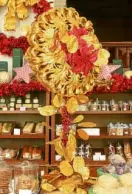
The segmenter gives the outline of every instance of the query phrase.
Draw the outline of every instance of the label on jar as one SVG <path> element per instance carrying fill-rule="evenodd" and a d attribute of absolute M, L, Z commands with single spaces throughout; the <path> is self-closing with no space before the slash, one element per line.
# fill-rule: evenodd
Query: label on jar
<path fill-rule="evenodd" d="M 32 194 L 32 191 L 30 190 L 24 190 L 20 189 L 19 192 L 19 194 Z"/>

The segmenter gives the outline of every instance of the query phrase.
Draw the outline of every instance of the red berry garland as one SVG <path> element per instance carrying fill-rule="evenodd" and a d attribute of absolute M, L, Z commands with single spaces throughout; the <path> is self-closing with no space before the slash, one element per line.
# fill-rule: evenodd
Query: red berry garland
<path fill-rule="evenodd" d="M 65 147 L 66 145 L 68 140 L 68 136 L 69 132 L 72 119 L 70 114 L 67 112 L 67 109 L 64 105 L 61 110 L 62 122 L 62 142 Z"/>

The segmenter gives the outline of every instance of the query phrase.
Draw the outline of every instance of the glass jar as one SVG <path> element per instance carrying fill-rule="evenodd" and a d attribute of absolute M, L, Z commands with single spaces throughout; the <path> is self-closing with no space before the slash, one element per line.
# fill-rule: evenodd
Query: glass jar
<path fill-rule="evenodd" d="M 129 124 L 129 134 L 132 135 L 132 124 Z"/>
<path fill-rule="evenodd" d="M 92 103 L 90 107 L 90 111 L 98 111 L 98 105 L 95 101 L 94 103 Z"/>
<path fill-rule="evenodd" d="M 101 107 L 101 111 L 107 111 L 107 109 L 108 103 L 106 101 L 102 101 Z"/>
<path fill-rule="evenodd" d="M 109 124 L 107 127 L 108 135 L 112 136 L 110 135 L 116 135 L 116 129 L 114 125 L 113 124 Z"/>
<path fill-rule="evenodd" d="M 13 169 L 11 167 L 4 162 L 6 161 L 1 160 L 0 163 L 0 194 L 8 194 L 12 192 L 13 191 L 12 186 L 12 185 Z"/>
<path fill-rule="evenodd" d="M 123 126 L 119 123 L 116 124 L 116 130 L 117 128 L 116 133 L 116 135 L 119 136 L 123 136 Z"/>
<path fill-rule="evenodd" d="M 129 110 L 132 111 L 132 101 L 129 101 Z"/>
<path fill-rule="evenodd" d="M 111 110 L 114 111 L 118 111 L 119 110 L 119 106 L 113 99 L 113 102 L 112 100 L 110 104 L 111 106 Z"/>
<path fill-rule="evenodd" d="M 123 108 L 122 106 L 123 111 L 128 111 L 129 109 L 129 104 L 127 102 L 123 102 Z"/>
<path fill-rule="evenodd" d="M 32 194 L 37 194 L 39 192 L 39 188 L 38 173 L 38 166 L 35 164 L 33 164 L 28 161 L 25 161 L 19 164 L 14 167 L 14 186 L 15 194 L 19 194 L 21 191 L 21 193 L 27 191 L 31 193 Z"/>
<path fill-rule="evenodd" d="M 123 127 L 123 135 L 129 135 L 129 127 L 126 123 Z"/>

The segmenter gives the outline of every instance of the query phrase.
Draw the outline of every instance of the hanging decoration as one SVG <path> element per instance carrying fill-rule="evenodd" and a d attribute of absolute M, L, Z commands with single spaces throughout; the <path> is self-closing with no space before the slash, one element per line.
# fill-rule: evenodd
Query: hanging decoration
<path fill-rule="evenodd" d="M 12 69 L 16 72 L 16 75 L 13 80 L 14 82 L 14 80 L 25 81 L 27 83 L 29 83 L 31 79 L 31 75 L 32 71 L 31 68 L 30 68 L 28 63 L 26 63 L 21 67 Z"/>
<path fill-rule="evenodd" d="M 7 5 L 8 11 L 5 17 L 5 30 L 15 30 L 16 26 L 16 16 L 17 14 L 17 19 L 26 19 L 28 16 L 27 7 L 31 7 L 36 16 L 50 9 L 51 9 L 51 4 L 46 0 L 29 0 L 25 1 L 17 0 L 12 0 L 6 1 L 8 0 L 4 0 L 0 1 L 0 8 Z M 3 33 L 0 33 L 0 52 L 3 56 L 4 55 L 12 56 L 12 52 L 13 48 L 19 48 L 23 49 L 24 54 L 25 53 L 29 45 L 28 44 L 27 39 L 25 36 L 21 36 L 17 38 L 13 36 L 11 36 L 7 37 L 7 35 Z"/>
<path fill-rule="evenodd" d="M 105 84 L 103 84 L 96 86 L 92 92 L 90 93 L 114 93 L 127 92 L 132 91 L 132 76 L 129 78 L 128 78 L 125 76 L 119 75 L 121 74 L 113 74 L 110 80 L 109 81 L 109 85 Z"/>
<path fill-rule="evenodd" d="M 29 45 L 27 41 L 26 37 L 22 36 L 18 38 L 12 37 L 7 37 L 5 34 L 1 33 L 0 34 L 0 52 L 3 56 L 4 55 L 12 56 L 13 49 L 16 48 L 21 48 L 23 51 L 25 53 Z"/>
<path fill-rule="evenodd" d="M 24 82 L 21 83 L 17 81 L 12 82 L 11 84 L 7 83 L 0 84 L 0 97 L 13 96 L 11 95 L 18 96 L 24 96 L 28 93 L 34 91 L 46 91 L 46 88 L 40 84 L 40 83 L 36 81 L 32 81 L 28 83 L 24 83 Z"/>
<path fill-rule="evenodd" d="M 101 70 L 102 65 L 108 63 L 109 54 L 107 50 L 103 49 L 96 36 L 93 29 L 92 23 L 85 18 L 79 16 L 75 9 L 71 8 L 62 8 L 60 9 L 52 9 L 39 16 L 36 21 L 32 24 L 31 30 L 28 34 L 27 38 L 30 45 L 26 53 L 26 57 L 30 64 L 33 71 L 35 71 L 38 79 L 42 84 L 47 85 L 51 92 L 61 94 L 61 95 L 70 97 L 75 95 L 84 94 L 92 90 L 96 83 L 97 78 Z M 38 24 L 42 23 L 42 25 Z"/>
<path fill-rule="evenodd" d="M 113 72 L 120 68 L 120 65 L 103 65 L 102 68 L 101 72 L 98 77 L 99 80 L 101 80 L 105 79 L 106 80 L 111 78 L 112 76 L 112 72 Z"/>

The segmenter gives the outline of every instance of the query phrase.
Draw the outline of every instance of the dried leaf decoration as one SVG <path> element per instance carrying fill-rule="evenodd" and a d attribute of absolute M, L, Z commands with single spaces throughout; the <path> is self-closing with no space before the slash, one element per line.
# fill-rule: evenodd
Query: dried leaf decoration
<path fill-rule="evenodd" d="M 41 115 L 46 116 L 51 116 L 55 114 L 56 114 L 57 110 L 54 106 L 50 105 L 46 105 L 48 106 L 40 107 L 38 108 L 38 112 L 39 111 Z"/>
<path fill-rule="evenodd" d="M 78 194 L 87 194 L 87 192 L 83 189 L 79 188 L 78 187 L 76 191 L 77 193 Z"/>
<path fill-rule="evenodd" d="M 69 162 L 64 160 L 64 161 L 61 162 L 59 168 L 60 166 L 60 171 L 63 175 L 67 177 L 72 175 L 73 173 L 73 169 Z"/>
<path fill-rule="evenodd" d="M 84 117 L 83 115 L 79 115 L 71 122 L 74 123 L 78 123 L 82 121 L 83 121 Z"/>
<path fill-rule="evenodd" d="M 64 101 L 63 97 L 59 95 L 56 94 L 53 99 L 52 102 L 53 105 L 57 108 L 59 108 L 63 105 Z"/>
<path fill-rule="evenodd" d="M 82 177 L 83 181 L 84 181 L 88 180 L 90 175 L 90 171 L 88 167 L 84 167 L 80 169 L 80 173 Z"/>
<path fill-rule="evenodd" d="M 71 181 L 71 183 L 62 185 L 59 189 L 61 192 L 61 193 L 66 194 L 72 194 L 75 188 L 75 183 L 74 185 Z"/>
<path fill-rule="evenodd" d="M 78 129 L 77 132 L 80 138 L 86 141 L 87 140 L 89 139 L 89 135 L 82 129 Z"/>
<path fill-rule="evenodd" d="M 96 124 L 92 122 L 82 122 L 77 125 L 80 127 L 96 127 Z"/>
<path fill-rule="evenodd" d="M 88 96 L 84 95 L 77 95 L 76 98 L 77 99 L 79 103 L 83 104 L 88 102 L 89 100 Z"/>
<path fill-rule="evenodd" d="M 78 102 L 76 99 L 77 98 L 72 97 L 67 101 L 66 106 L 68 113 L 72 114 L 76 112 L 78 109 L 78 105 L 79 107 Z"/>
<path fill-rule="evenodd" d="M 60 137 L 56 139 L 55 139 L 52 141 L 45 143 L 47 144 L 54 145 L 55 149 L 55 150 L 57 153 L 58 154 L 63 157 L 64 155 L 64 150 L 62 144 L 61 137 Z"/>
<path fill-rule="evenodd" d="M 42 189 L 48 192 L 51 192 L 57 189 L 52 185 L 48 183 L 44 183 L 42 184 L 41 185 Z"/>
<path fill-rule="evenodd" d="M 66 147 L 66 152 L 68 161 L 71 162 L 75 156 L 76 148 L 76 139 L 74 135 L 73 134 L 69 134 L 68 139 L 68 141 Z M 65 158 L 66 160 L 66 155 Z"/>
<path fill-rule="evenodd" d="M 80 172 L 81 168 L 85 167 L 85 162 L 83 158 L 79 156 L 78 156 L 74 158 L 73 163 L 73 167 L 74 171 L 80 174 Z"/>

